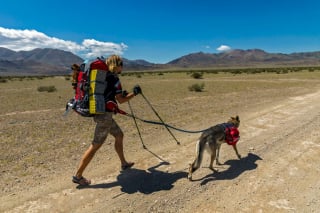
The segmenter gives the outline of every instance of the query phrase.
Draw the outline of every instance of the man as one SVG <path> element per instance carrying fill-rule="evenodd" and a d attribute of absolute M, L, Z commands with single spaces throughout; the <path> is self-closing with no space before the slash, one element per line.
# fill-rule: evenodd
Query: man
<path fill-rule="evenodd" d="M 76 173 L 72 179 L 73 182 L 83 186 L 91 184 L 91 180 L 84 178 L 82 174 L 87 166 L 90 162 L 97 151 L 102 145 L 105 141 L 109 133 L 115 137 L 115 149 L 121 163 L 121 169 L 124 170 L 132 167 L 135 164 L 132 162 L 128 162 L 125 158 L 123 150 L 123 138 L 124 134 L 118 125 L 112 117 L 114 113 L 112 110 L 107 109 L 107 112 L 104 114 L 98 114 L 94 116 L 94 120 L 96 124 L 94 136 L 92 143 L 83 155 Z M 104 93 L 105 102 L 122 103 L 126 102 L 142 92 L 140 86 L 135 86 L 132 93 L 128 93 L 122 90 L 121 83 L 118 76 L 122 71 L 123 66 L 123 62 L 121 58 L 117 55 L 113 55 L 108 57 L 106 61 L 109 71 L 106 78 L 107 83 L 107 87 Z"/>

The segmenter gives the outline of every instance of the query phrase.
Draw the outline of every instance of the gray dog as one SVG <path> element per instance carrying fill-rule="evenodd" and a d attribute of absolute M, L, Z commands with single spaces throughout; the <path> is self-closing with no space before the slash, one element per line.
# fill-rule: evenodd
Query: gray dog
<path fill-rule="evenodd" d="M 200 167 L 203 157 L 203 153 L 206 148 L 211 156 L 210 164 L 209 167 L 212 171 L 217 172 L 213 167 L 213 163 L 216 158 L 216 165 L 222 165 L 219 161 L 219 153 L 221 144 L 226 143 L 233 146 L 233 148 L 238 158 L 241 159 L 241 156 L 238 151 L 236 144 L 240 138 L 239 133 L 237 129 L 240 125 L 240 121 L 239 116 L 232 117 L 225 123 L 219 124 L 212 127 L 204 131 L 200 137 L 196 145 L 196 157 L 193 163 L 190 164 L 188 177 L 189 180 L 192 180 L 192 173 L 196 171 Z"/>

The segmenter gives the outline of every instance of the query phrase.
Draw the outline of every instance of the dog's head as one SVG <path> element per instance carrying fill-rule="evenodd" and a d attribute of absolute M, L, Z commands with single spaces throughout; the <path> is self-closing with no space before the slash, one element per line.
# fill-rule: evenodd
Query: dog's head
<path fill-rule="evenodd" d="M 232 123 L 234 126 L 238 128 L 240 124 L 240 120 L 238 115 L 235 117 L 230 117 L 230 120 L 229 118 L 228 123 Z"/>

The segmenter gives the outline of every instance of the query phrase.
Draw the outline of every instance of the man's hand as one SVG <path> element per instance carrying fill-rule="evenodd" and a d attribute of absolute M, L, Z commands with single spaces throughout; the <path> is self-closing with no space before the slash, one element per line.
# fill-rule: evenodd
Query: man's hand
<path fill-rule="evenodd" d="M 141 87 L 138 85 L 136 85 L 135 87 L 134 85 L 133 92 L 135 96 L 142 93 Z"/>
<path fill-rule="evenodd" d="M 125 97 L 128 95 L 128 92 L 125 90 L 122 91 L 122 96 Z"/>

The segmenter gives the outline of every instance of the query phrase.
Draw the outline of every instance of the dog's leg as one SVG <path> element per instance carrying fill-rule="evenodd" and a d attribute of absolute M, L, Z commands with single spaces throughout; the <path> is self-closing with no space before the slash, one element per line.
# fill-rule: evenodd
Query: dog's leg
<path fill-rule="evenodd" d="M 217 144 L 209 144 L 210 153 L 211 155 L 209 168 L 213 171 L 216 172 L 218 171 L 214 169 L 213 166 L 213 162 L 214 162 L 216 158 L 216 154 L 219 147 L 219 145 Z"/>
<path fill-rule="evenodd" d="M 233 145 L 232 145 L 235 152 L 239 160 L 240 158 L 241 160 L 241 156 L 238 151 L 236 144 L 235 144 Z"/>
<path fill-rule="evenodd" d="M 188 178 L 190 180 L 192 180 L 192 173 L 196 171 L 200 166 L 202 161 L 204 149 L 205 141 L 203 140 L 199 140 L 196 145 L 196 157 L 192 164 L 189 165 L 189 169 Z"/>
<path fill-rule="evenodd" d="M 216 165 L 222 165 L 219 160 L 219 156 L 221 145 L 222 144 L 217 144 L 217 149 L 216 154 L 217 152 L 216 161 Z"/>

